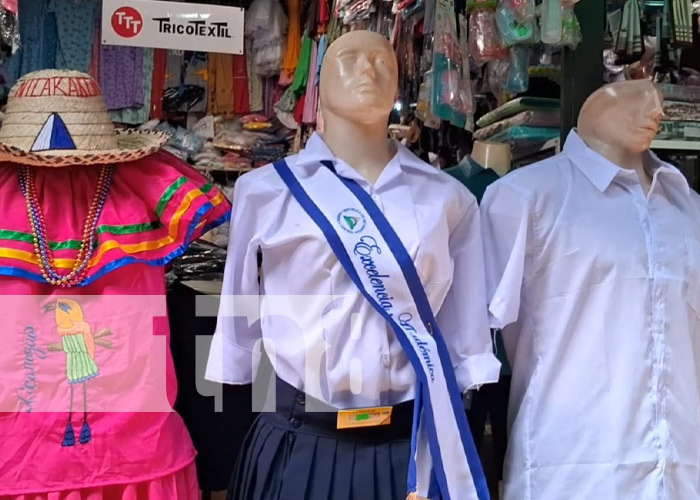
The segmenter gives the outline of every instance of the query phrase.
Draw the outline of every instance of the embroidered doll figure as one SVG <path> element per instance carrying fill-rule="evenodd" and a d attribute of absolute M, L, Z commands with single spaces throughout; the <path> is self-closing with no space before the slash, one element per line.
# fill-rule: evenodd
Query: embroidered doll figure
<path fill-rule="evenodd" d="M 99 375 L 99 368 L 95 361 L 95 345 L 111 349 L 113 343 L 102 338 L 111 335 L 111 329 L 105 328 L 93 336 L 91 327 L 85 320 L 83 310 L 77 301 L 70 299 L 60 299 L 45 307 L 45 312 L 55 310 L 55 316 L 57 331 L 62 338 L 62 342 L 49 343 L 48 351 L 63 351 L 66 355 L 66 374 L 70 389 L 70 403 L 69 418 L 63 441 L 61 446 L 73 446 L 75 442 L 72 420 L 75 385 L 82 384 L 83 391 L 83 409 L 84 417 L 79 439 L 80 444 L 86 444 L 90 442 L 92 437 L 88 419 L 86 383 Z"/>

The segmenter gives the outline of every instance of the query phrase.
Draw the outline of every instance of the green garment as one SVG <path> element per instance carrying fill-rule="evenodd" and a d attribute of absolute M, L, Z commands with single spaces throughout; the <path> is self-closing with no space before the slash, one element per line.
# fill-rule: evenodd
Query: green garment
<path fill-rule="evenodd" d="M 79 334 L 66 335 L 62 337 L 62 345 L 67 357 L 67 374 L 68 382 L 72 384 L 84 382 L 97 376 L 99 372 L 97 365 L 89 354 L 86 345 L 84 335 L 79 333 Z"/>
<path fill-rule="evenodd" d="M 312 48 L 312 40 L 306 32 L 305 32 L 302 38 L 302 44 L 299 58 L 291 89 L 295 96 L 299 97 L 306 92 L 306 88 L 309 78 L 309 70 Z"/>
<path fill-rule="evenodd" d="M 445 172 L 451 175 L 465 185 L 476 198 L 479 204 L 488 186 L 500 178 L 494 170 L 484 168 L 467 155 L 458 165 L 445 169 Z M 502 364 L 501 372 L 501 376 L 511 375 L 512 371 L 506 354 L 502 336 L 500 331 L 496 331 L 494 337 L 494 348 L 496 356 Z"/>

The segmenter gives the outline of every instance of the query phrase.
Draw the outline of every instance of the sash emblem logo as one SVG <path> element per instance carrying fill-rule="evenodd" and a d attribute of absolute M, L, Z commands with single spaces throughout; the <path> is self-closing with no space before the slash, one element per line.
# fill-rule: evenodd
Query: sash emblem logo
<path fill-rule="evenodd" d="M 338 213 L 337 221 L 341 228 L 350 233 L 356 234 L 362 232 L 366 225 L 366 220 L 364 215 L 358 210 L 351 208 L 347 208 Z"/>

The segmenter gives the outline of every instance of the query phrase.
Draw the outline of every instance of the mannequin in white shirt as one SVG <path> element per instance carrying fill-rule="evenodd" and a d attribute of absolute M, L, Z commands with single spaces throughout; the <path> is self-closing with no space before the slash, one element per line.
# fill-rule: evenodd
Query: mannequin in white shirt
<path fill-rule="evenodd" d="M 582 140 L 593 150 L 621 168 L 636 170 L 645 193 L 649 191 L 651 184 L 651 175 L 645 166 L 649 148 L 658 131 L 663 111 L 663 96 L 659 89 L 649 80 L 635 80 L 614 83 L 600 88 L 589 97 L 581 110 L 578 122 L 578 133 Z"/>
<path fill-rule="evenodd" d="M 319 92 L 324 123 L 323 134 L 314 133 L 299 153 L 241 176 L 235 183 L 231 230 L 217 329 L 212 340 L 206 379 L 233 385 L 252 384 L 263 346 L 274 360 L 276 408 L 260 414 L 241 453 L 228 498 L 232 500 L 268 500 L 272 498 L 318 500 L 405 500 L 407 495 L 427 497 L 430 489 L 474 490 L 486 487 L 476 451 L 470 452 L 468 426 L 459 394 L 498 380 L 500 369 L 489 334 L 479 210 L 475 197 L 448 175 L 420 160 L 401 144 L 388 138 L 388 119 L 396 98 L 398 67 L 391 45 L 381 36 L 364 30 L 345 34 L 328 47 L 321 71 Z M 428 303 L 446 348 L 409 355 L 391 323 L 361 292 L 331 243 L 333 234 L 345 244 L 336 227 L 345 234 L 369 233 L 375 223 L 356 191 L 363 190 L 409 254 Z M 429 422 L 451 444 L 462 437 L 462 446 L 440 446 L 442 460 L 434 462 L 450 480 L 431 482 L 426 447 L 411 451 L 417 383 L 416 360 L 427 357 L 445 367 L 431 382 L 430 391 L 446 389 L 426 410 L 419 399 L 419 410 L 441 413 Z M 379 272 L 380 264 L 362 264 L 389 308 L 410 307 L 413 293 L 394 294 L 402 270 Z M 406 485 L 411 457 L 417 460 L 416 485 Z M 344 247 L 349 259 L 364 255 L 360 246 L 351 253 Z M 407 325 L 414 315 L 400 314 Z M 389 406 L 392 418 L 384 417 Z M 262 272 L 258 274 L 258 254 Z"/>
<path fill-rule="evenodd" d="M 354 168 L 370 183 L 374 184 L 384 168 L 396 153 L 394 143 L 387 138 L 388 118 L 395 102 L 398 74 L 396 57 L 388 40 L 379 34 L 366 31 L 357 31 L 346 34 L 331 45 L 324 57 L 319 84 L 320 105 L 324 116 L 324 140 L 333 154 Z"/>
<path fill-rule="evenodd" d="M 700 229 L 700 199 L 680 170 L 656 157 L 650 149 L 662 115 L 662 97 L 651 81 L 614 82 L 594 92 L 583 106 L 576 130 L 570 131 L 561 154 L 517 170 L 490 185 L 480 203 L 492 327 L 500 328 L 513 370 L 509 407 L 508 450 L 504 468 L 505 500 L 589 500 L 593 498 L 623 500 L 700 499 Z"/>

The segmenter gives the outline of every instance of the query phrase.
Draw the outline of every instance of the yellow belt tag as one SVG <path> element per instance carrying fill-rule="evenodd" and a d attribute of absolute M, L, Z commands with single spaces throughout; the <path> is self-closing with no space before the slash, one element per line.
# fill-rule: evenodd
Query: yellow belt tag
<path fill-rule="evenodd" d="M 378 407 L 361 409 L 345 410 L 338 411 L 337 422 L 337 429 L 345 429 L 389 425 L 391 422 L 392 406 L 386 407 Z"/>

